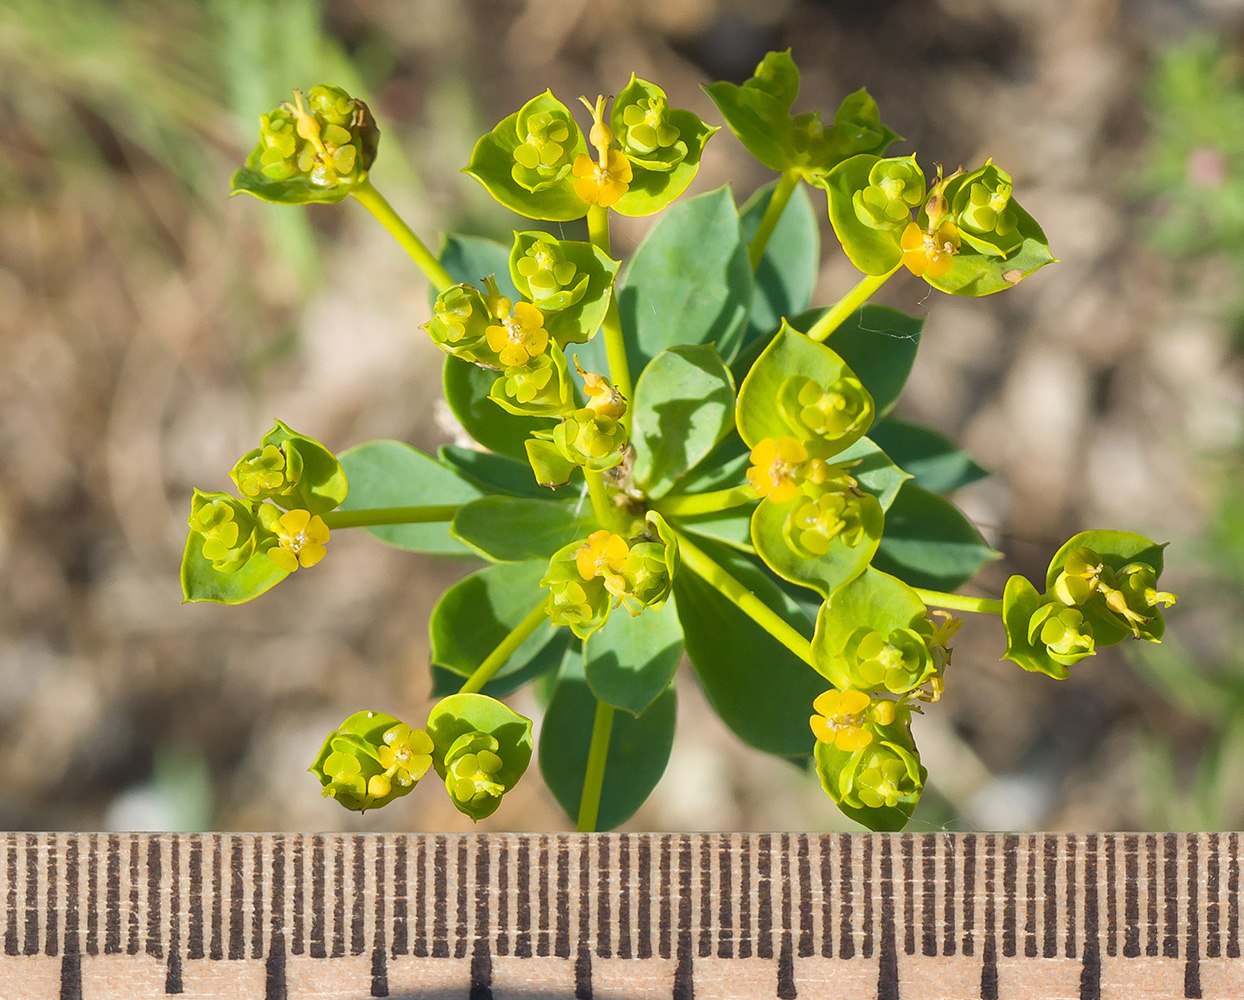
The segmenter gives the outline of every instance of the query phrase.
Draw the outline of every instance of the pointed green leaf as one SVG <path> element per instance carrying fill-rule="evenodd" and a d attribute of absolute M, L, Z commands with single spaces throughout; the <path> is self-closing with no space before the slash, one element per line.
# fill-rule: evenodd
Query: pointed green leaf
<path fill-rule="evenodd" d="M 752 273 L 730 189 L 723 188 L 675 204 L 655 223 L 634 254 L 618 292 L 618 304 L 626 335 L 631 374 L 636 378 L 652 357 L 673 346 L 714 343 L 724 360 L 733 357 L 744 332 L 752 294 Z"/>
<path fill-rule="evenodd" d="M 912 483 L 906 482 L 887 512 L 885 534 L 874 561 L 876 568 L 894 575 L 915 587 L 946 591 L 952 591 L 971 578 L 985 564 L 1002 556 L 986 543 L 974 525 L 949 501 Z"/>
<path fill-rule="evenodd" d="M 672 599 L 658 607 L 645 609 L 636 617 L 620 609 L 611 614 L 605 625 L 584 643 L 586 680 L 593 694 L 598 700 L 640 717 L 669 686 L 683 652 L 682 631 Z"/>
<path fill-rule="evenodd" d="M 638 719 L 625 712 L 615 712 L 611 729 L 597 825 L 598 830 L 612 830 L 628 820 L 644 803 L 664 774 L 672 747 L 676 721 L 676 694 L 671 684 Z M 586 682 L 582 653 L 573 648 L 568 653 L 543 721 L 539 741 L 539 763 L 545 782 L 572 821 L 578 816 L 597 701 Z"/>
<path fill-rule="evenodd" d="M 438 259 L 456 282 L 467 283 L 479 288 L 483 286 L 484 278 L 493 275 L 502 294 L 517 301 L 521 296 L 511 279 L 509 268 L 509 250 L 499 242 L 483 238 L 447 233 Z M 430 301 L 435 301 L 435 289 L 430 291 Z"/>
<path fill-rule="evenodd" d="M 526 497 L 537 499 L 567 499 L 578 496 L 578 490 L 568 489 L 557 491 L 537 483 L 528 464 L 495 453 L 452 445 L 444 445 L 438 451 L 439 460 L 450 466 L 484 493 Z"/>
<path fill-rule="evenodd" d="M 489 396 L 499 375 L 496 371 L 483 368 L 452 356 L 446 356 L 443 372 L 444 397 L 451 410 L 468 434 L 481 445 L 497 453 L 526 461 L 525 441 L 534 431 L 552 429 L 556 422 L 553 418 L 520 416 L 506 412 Z"/>
<path fill-rule="evenodd" d="M 407 506 L 419 506 L 467 503 L 480 497 L 481 492 L 452 469 L 421 451 L 398 441 L 380 440 L 360 444 L 342 453 L 339 458 L 350 484 L 350 490 L 340 509 L 344 511 Z M 448 523 L 386 525 L 365 528 L 368 532 L 386 543 L 408 550 L 435 554 L 462 555 L 468 551 L 450 536 Z"/>
<path fill-rule="evenodd" d="M 886 453 L 866 436 L 833 458 L 834 463 L 844 465 L 861 489 L 877 498 L 883 511 L 888 511 L 904 483 L 911 479 L 908 473 L 895 465 Z"/>
<path fill-rule="evenodd" d="M 729 371 L 712 344 L 671 348 L 657 355 L 645 369 L 636 386 L 633 409 L 632 442 L 636 451 L 633 473 L 636 484 L 651 497 L 659 497 L 667 493 L 675 481 L 704 458 L 733 427 L 734 385 Z"/>
<path fill-rule="evenodd" d="M 723 439 L 701 462 L 675 484 L 670 494 L 703 493 L 740 485 L 744 482 L 745 472 L 750 463 L 749 451 L 738 436 L 737 431 L 731 430 Z"/>
<path fill-rule="evenodd" d="M 751 535 L 752 508 L 748 506 L 706 515 L 696 515 L 678 518 L 679 527 L 689 532 L 723 542 L 731 547 L 747 553 L 755 553 Z"/>
<path fill-rule="evenodd" d="M 537 681 L 559 668 L 563 660 L 568 646 L 574 637 L 568 629 L 557 629 L 546 645 L 521 667 L 495 676 L 481 688 L 480 693 L 495 698 L 504 698 L 530 683 Z M 458 692 L 464 682 L 462 675 L 435 664 L 431 665 L 432 680 L 431 697 L 438 698 Z"/>
<path fill-rule="evenodd" d="M 702 86 L 717 107 L 731 130 L 748 151 L 765 166 L 780 173 L 797 160 L 793 122 L 789 111 L 799 89 L 799 72 L 788 52 L 771 52 L 766 55 L 751 78 L 740 87 L 724 81 Z"/>

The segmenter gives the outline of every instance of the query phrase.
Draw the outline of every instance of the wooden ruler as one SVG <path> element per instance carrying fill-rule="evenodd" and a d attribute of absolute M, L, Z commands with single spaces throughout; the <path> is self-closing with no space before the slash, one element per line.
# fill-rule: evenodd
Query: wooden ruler
<path fill-rule="evenodd" d="M 588 998 L 599 999 L 805 998 L 888 1000 L 1048 998 L 1244 997 L 1240 915 L 1240 834 L 557 835 L 0 834 L 0 996 L 7 1000 L 86 1000 L 174 995 L 282 1000 L 305 998 Z"/>

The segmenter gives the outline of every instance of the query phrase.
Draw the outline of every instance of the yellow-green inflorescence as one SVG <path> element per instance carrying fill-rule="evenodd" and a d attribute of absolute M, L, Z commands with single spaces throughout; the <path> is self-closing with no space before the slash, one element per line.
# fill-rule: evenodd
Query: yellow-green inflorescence
<path fill-rule="evenodd" d="M 339 461 L 321 444 L 278 421 L 257 447 L 244 455 L 229 473 L 242 497 L 194 491 L 188 524 L 190 529 L 181 571 L 186 599 L 236 603 L 255 597 L 298 568 L 314 566 L 324 558 L 330 533 L 323 516 L 345 501 L 347 482 Z"/>
<path fill-rule="evenodd" d="M 337 86 L 319 84 L 305 94 L 295 89 L 292 102 L 287 102 L 260 117 L 260 139 L 245 163 L 232 177 L 232 193 L 246 192 L 271 202 L 287 204 L 339 201 L 365 184 L 378 147 L 379 132 L 367 106 Z"/>
<path fill-rule="evenodd" d="M 1047 576 L 1048 590 L 1042 595 L 1024 577 L 1015 576 L 1008 581 L 1003 599 L 1003 615 L 1008 641 L 1006 657 L 1026 668 L 1060 678 L 1068 676 L 1067 668 L 1128 637 L 1154 642 L 1161 641 L 1165 626 L 1161 610 L 1177 601 L 1175 595 L 1159 589 L 1157 580 L 1161 567 L 1161 548 L 1141 536 L 1118 532 L 1085 532 L 1068 542 L 1056 556 Z M 1088 541 L 1104 547 L 1099 549 L 1079 541 Z"/>
<path fill-rule="evenodd" d="M 623 604 L 632 615 L 638 615 L 646 608 L 660 607 L 670 595 L 678 564 L 677 544 L 672 533 L 659 515 L 649 511 L 644 532 L 629 539 L 606 529 L 595 531 L 585 539 L 567 545 L 554 554 L 541 584 L 551 591 L 547 608 L 551 623 L 570 627 L 576 636 L 585 639 L 604 624 L 612 608 Z"/>
<path fill-rule="evenodd" d="M 310 769 L 319 779 L 325 796 L 333 798 L 346 808 L 358 811 L 381 807 L 410 791 L 432 766 L 433 743 L 428 734 L 381 712 L 363 711 L 350 716 L 326 740 L 316 761 Z"/>

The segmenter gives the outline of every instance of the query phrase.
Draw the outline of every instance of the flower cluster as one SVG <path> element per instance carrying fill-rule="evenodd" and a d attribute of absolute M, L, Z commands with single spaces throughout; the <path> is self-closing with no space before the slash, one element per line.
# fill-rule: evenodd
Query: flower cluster
<path fill-rule="evenodd" d="M 415 729 L 384 713 L 372 711 L 355 712 L 330 734 L 309 770 L 319 778 L 324 795 L 357 812 L 380 807 L 410 792 L 432 767 L 443 779 L 452 803 L 475 821 L 491 814 L 525 771 L 532 755 L 531 722 L 490 697 L 476 694 L 459 694 L 442 700 L 431 712 L 425 729 Z"/>
<path fill-rule="evenodd" d="M 295 89 L 293 100 L 260 117 L 260 141 L 233 179 L 233 192 L 244 191 L 267 200 L 290 204 L 339 201 L 364 184 L 377 152 L 379 133 L 367 105 L 337 86 L 319 84 L 304 95 Z"/>
<path fill-rule="evenodd" d="M 324 558 L 330 532 L 323 516 L 344 502 L 347 490 L 346 476 L 336 458 L 323 445 L 278 421 L 257 447 L 243 456 L 230 473 L 242 499 L 223 493 L 194 492 L 188 523 L 190 528 L 182 565 L 182 586 L 187 601 L 208 600 L 236 603 L 257 596 L 300 567 L 312 567 Z"/>
<path fill-rule="evenodd" d="M 802 377 L 791 379 L 799 388 L 786 394 L 797 405 L 786 408 L 779 396 L 779 407 L 791 428 L 803 432 L 804 439 L 788 435 L 760 439 L 751 450 L 746 479 L 760 500 L 783 508 L 782 540 L 800 558 L 824 558 L 835 543 L 854 549 L 879 533 L 880 510 L 874 497 L 863 491 L 848 469 L 856 462 L 832 463 L 828 460 L 841 450 L 841 442 L 863 433 L 871 419 L 872 401 L 854 376 L 847 376 L 826 387 Z"/>
<path fill-rule="evenodd" d="M 369 182 L 378 134 L 365 105 L 334 87 L 319 87 L 262 117 L 259 141 L 232 188 L 284 204 L 354 197 L 392 232 L 439 292 L 424 330 L 445 355 L 445 402 L 479 449 L 448 445 L 434 456 L 396 441 L 368 442 L 341 455 L 352 481 L 348 511 L 344 467 L 321 445 L 278 424 L 231 472 L 238 494 L 195 492 L 182 574 L 187 599 L 239 603 L 324 557 L 330 529 L 357 526 L 404 550 L 489 559 L 445 592 L 429 621 L 434 706 L 420 729 L 378 712 L 357 712 L 332 731 L 313 767 L 326 795 L 357 811 L 387 804 L 434 770 L 456 808 L 476 821 L 493 813 L 532 759 L 532 723 L 495 699 L 539 677 L 542 691 L 541 768 L 550 789 L 583 830 L 617 825 L 631 815 L 659 780 L 674 736 L 676 671 L 685 651 L 717 713 L 744 741 L 789 759 L 811 754 L 824 790 L 845 814 L 873 829 L 902 829 L 920 798 L 927 776 L 911 731 L 912 716 L 941 695 L 959 620 L 930 606 L 1003 614 L 1009 659 L 1054 676 L 1128 636 L 1157 642 L 1163 632 L 1162 548 L 1135 534 L 1087 531 L 1056 553 L 1042 590 L 1015 576 L 1000 601 L 953 593 L 996 554 L 948 497 L 984 472 L 937 432 L 890 417 L 920 343 L 922 321 L 866 299 L 902 268 L 950 295 L 979 296 L 1007 289 L 1053 260 L 1042 230 L 1014 199 L 1012 178 L 993 164 L 927 176 L 914 155 L 886 156 L 896 136 L 864 89 L 845 96 L 833 117 L 793 111 L 801 77 L 789 53 L 769 52 L 742 86 L 719 82 L 705 88 L 736 137 L 780 178 L 740 206 L 727 187 L 686 200 L 654 225 L 634 252 L 615 296 L 621 263 L 611 257 L 611 213 L 646 217 L 671 205 L 693 179 L 713 128 L 634 75 L 618 95 L 568 107 L 546 90 L 480 137 L 464 170 L 509 210 L 550 223 L 585 219 L 588 241 L 558 239 L 559 226 L 514 233 L 511 244 L 451 235 L 434 255 Z M 868 276 L 830 308 L 812 308 L 820 231 L 804 183 L 826 193 L 829 220 L 849 260 Z"/>
<path fill-rule="evenodd" d="M 1008 637 L 1007 657 L 1028 669 L 1061 678 L 1069 675 L 1068 669 L 1101 649 L 1129 637 L 1154 642 L 1161 641 L 1165 623 L 1160 609 L 1176 602 L 1176 595 L 1157 589 L 1157 581 L 1162 569 L 1162 548 L 1140 535 L 1120 532 L 1098 531 L 1078 534 L 1061 548 L 1050 564 L 1045 594 L 1039 594 L 1026 578 L 1015 576 L 1008 581 L 1003 600 L 1003 615 Z"/>
<path fill-rule="evenodd" d="M 689 111 L 671 108 L 662 88 L 633 76 L 608 109 L 608 99 L 601 95 L 593 102 L 580 97 L 593 122 L 586 137 L 568 108 L 546 90 L 501 122 L 477 144 L 465 172 L 474 177 L 501 203 L 530 218 L 563 221 L 584 217 L 591 209 L 611 209 L 628 216 L 648 215 L 660 210 L 681 194 L 696 173 L 704 146 L 715 130 Z"/>
<path fill-rule="evenodd" d="M 646 609 L 661 606 L 669 596 L 678 564 L 678 549 L 675 537 L 658 513 L 650 511 L 642 533 L 630 539 L 603 529 L 558 550 L 552 557 L 541 585 L 549 589 L 548 614 L 552 624 L 568 626 L 580 639 L 585 639 L 605 624 L 611 609 L 624 604 L 633 616 Z"/>

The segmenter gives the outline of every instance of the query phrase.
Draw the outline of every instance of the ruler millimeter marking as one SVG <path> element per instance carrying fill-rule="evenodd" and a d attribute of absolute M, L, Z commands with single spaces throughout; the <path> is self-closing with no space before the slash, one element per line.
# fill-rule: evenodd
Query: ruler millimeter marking
<path fill-rule="evenodd" d="M 278 1000 L 300 997 L 671 997 L 823 997 L 979 997 L 983 1000 L 1056 995 L 1098 1000 L 1105 995 L 1244 996 L 1240 917 L 1240 834 L 557 835 L 0 834 L 0 996 L 86 1000 L 124 996 L 253 995 Z"/>

